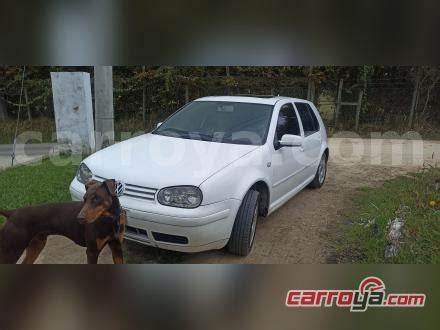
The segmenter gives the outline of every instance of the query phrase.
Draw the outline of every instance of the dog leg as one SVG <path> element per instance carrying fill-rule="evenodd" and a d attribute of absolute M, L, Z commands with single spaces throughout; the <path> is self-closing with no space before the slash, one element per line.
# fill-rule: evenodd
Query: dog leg
<path fill-rule="evenodd" d="M 108 244 L 111 250 L 114 263 L 115 264 L 122 264 L 124 263 L 123 258 L 123 254 L 122 247 L 121 243 L 117 240 L 112 240 L 108 242 Z"/>
<path fill-rule="evenodd" d="M 16 264 L 25 250 L 28 245 L 29 240 L 27 236 L 26 231 L 19 229 L 21 228 L 16 227 L 14 223 L 7 221 L 3 226 L 0 231 L 0 264 Z"/>
<path fill-rule="evenodd" d="M 26 254 L 24 259 L 21 264 L 34 264 L 34 263 L 44 248 L 47 242 L 47 237 L 45 236 L 38 236 L 34 238 L 33 238 L 29 244 L 25 251 Z"/>
<path fill-rule="evenodd" d="M 1 250 L 0 255 L 0 264 L 16 264 L 19 260 L 25 249 L 17 248 L 18 249 L 12 248 L 14 249 L 8 249 L 7 251 Z"/>
<path fill-rule="evenodd" d="M 97 264 L 99 255 L 99 252 L 95 250 L 92 250 L 88 248 L 86 252 L 87 256 L 87 263 L 90 264 Z"/>
<path fill-rule="evenodd" d="M 16 250 L 8 252 L 1 256 L 0 257 L 0 264 L 16 264 L 19 260 L 24 250 L 24 249 L 22 250 Z"/>

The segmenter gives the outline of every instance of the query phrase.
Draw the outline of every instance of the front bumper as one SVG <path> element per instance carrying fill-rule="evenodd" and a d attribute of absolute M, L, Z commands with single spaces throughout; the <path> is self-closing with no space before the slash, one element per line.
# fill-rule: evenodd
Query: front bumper
<path fill-rule="evenodd" d="M 148 201 L 122 196 L 119 198 L 122 206 L 126 211 L 128 224 L 126 234 L 127 239 L 151 246 L 170 250 L 186 252 L 197 252 L 223 248 L 227 243 L 231 234 L 236 215 L 240 205 L 240 200 L 231 199 L 216 203 L 200 206 L 194 209 L 185 209 L 165 206 L 155 201 Z M 85 186 L 75 179 L 71 182 L 70 191 L 72 200 L 82 201 L 85 193 Z"/>

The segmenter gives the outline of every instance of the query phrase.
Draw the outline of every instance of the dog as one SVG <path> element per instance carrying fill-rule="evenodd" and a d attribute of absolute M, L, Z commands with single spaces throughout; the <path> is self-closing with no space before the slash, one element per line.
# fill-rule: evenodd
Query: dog
<path fill-rule="evenodd" d="M 125 211 L 121 206 L 116 192 L 117 184 L 115 180 L 108 180 L 101 182 L 93 180 L 85 185 L 86 189 L 83 202 L 73 202 L 49 204 L 34 206 L 12 210 L 0 210 L 0 214 L 8 219 L 0 230 L 0 263 L 16 264 L 25 250 L 24 264 L 33 264 L 45 247 L 48 235 L 61 235 L 67 237 L 75 243 L 86 248 L 87 264 L 96 264 L 100 253 L 106 245 L 110 246 L 114 264 L 123 264 L 123 257 L 122 244 L 124 237 L 127 220 Z"/>

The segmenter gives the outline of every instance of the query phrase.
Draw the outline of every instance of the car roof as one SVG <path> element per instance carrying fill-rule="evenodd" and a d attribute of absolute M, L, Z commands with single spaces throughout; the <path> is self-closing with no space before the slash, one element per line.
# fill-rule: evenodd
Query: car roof
<path fill-rule="evenodd" d="M 310 102 L 303 99 L 287 97 L 283 96 L 208 96 L 204 97 L 194 100 L 195 101 L 211 101 L 234 102 L 251 103 L 262 104 L 275 105 L 278 101 L 283 100 L 294 102 L 300 101 L 301 102 Z"/>

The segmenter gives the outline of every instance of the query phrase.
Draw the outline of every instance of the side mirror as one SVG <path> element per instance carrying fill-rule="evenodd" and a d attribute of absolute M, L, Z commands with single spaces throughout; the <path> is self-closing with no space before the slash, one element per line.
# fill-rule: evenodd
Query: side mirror
<path fill-rule="evenodd" d="M 160 123 L 157 123 L 156 127 L 158 128 L 159 127 L 162 125 L 162 122 L 158 122 Z"/>
<path fill-rule="evenodd" d="M 302 137 L 297 135 L 285 134 L 285 136 L 284 134 L 279 142 L 279 146 L 282 147 L 302 147 L 303 143 L 303 139 Z"/>

